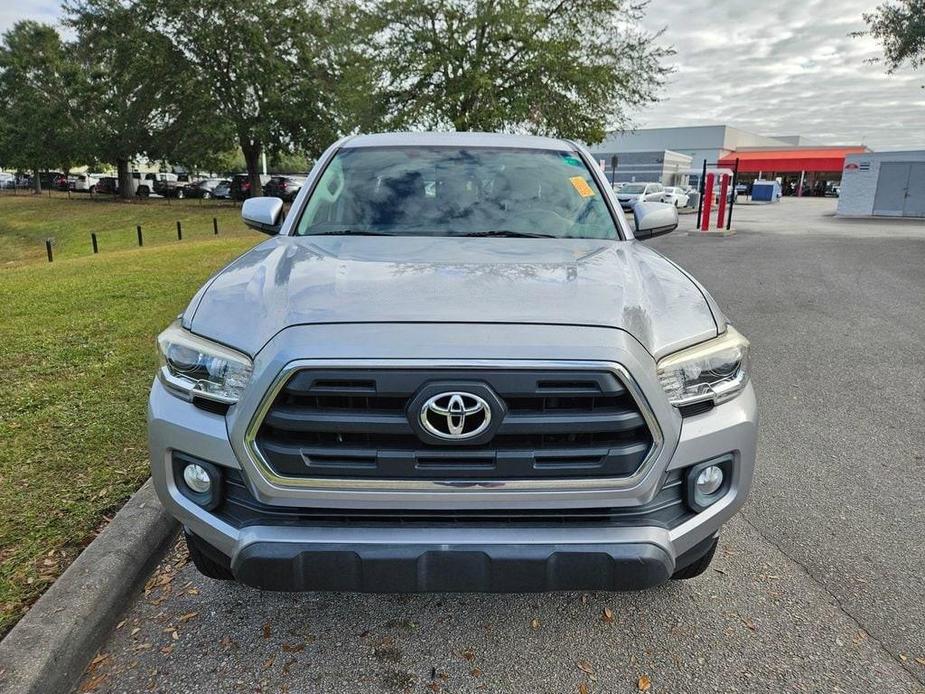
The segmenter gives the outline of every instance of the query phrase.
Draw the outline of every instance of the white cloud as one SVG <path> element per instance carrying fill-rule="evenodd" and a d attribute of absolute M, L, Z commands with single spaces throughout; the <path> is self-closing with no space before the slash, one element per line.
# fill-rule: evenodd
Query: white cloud
<path fill-rule="evenodd" d="M 671 63 L 676 69 L 660 103 L 640 109 L 634 116 L 639 127 L 706 124 L 727 124 L 769 135 L 800 134 L 821 144 L 866 144 L 875 149 L 925 148 L 924 71 L 903 70 L 888 76 L 883 66 L 866 62 L 881 55 L 879 45 L 871 39 L 849 37 L 850 32 L 865 28 L 861 15 L 877 3 L 870 0 L 803 0 L 799 2 L 752 3 L 745 0 L 652 0 L 644 23 L 651 31 L 666 27 L 662 42 L 678 50 Z"/>

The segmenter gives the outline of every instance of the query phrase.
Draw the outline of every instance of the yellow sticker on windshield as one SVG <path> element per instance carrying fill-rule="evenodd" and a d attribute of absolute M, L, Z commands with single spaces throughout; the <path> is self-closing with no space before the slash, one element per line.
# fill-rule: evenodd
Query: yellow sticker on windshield
<path fill-rule="evenodd" d="M 583 198 L 591 197 L 595 193 L 582 176 L 574 176 L 569 179 L 572 184 L 578 193 Z"/>

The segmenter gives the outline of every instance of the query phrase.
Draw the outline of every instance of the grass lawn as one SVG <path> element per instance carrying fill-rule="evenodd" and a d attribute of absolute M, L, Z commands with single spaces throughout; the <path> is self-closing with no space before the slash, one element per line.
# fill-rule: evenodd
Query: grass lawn
<path fill-rule="evenodd" d="M 0 632 L 2 636 L 147 477 L 145 416 L 146 398 L 156 363 L 154 338 L 184 307 L 193 293 L 213 271 L 265 237 L 242 230 L 216 238 L 210 233 L 213 210 L 205 206 L 198 214 L 196 204 L 164 206 L 22 198 L 14 202 L 0 197 L 0 386 Z M 140 249 L 89 254 L 88 229 L 128 227 L 126 248 L 132 247 L 136 218 L 152 227 L 173 227 L 179 208 L 192 229 L 203 227 L 208 233 L 184 235 L 184 242 L 163 240 Z M 39 247 L 39 262 L 27 262 L 36 255 L 31 247 L 54 227 L 61 252 L 50 265 Z M 230 229 L 236 210 L 228 209 L 221 218 Z"/>
<path fill-rule="evenodd" d="M 218 220 L 220 236 L 250 234 L 240 219 L 240 206 L 226 201 L 170 200 L 156 198 L 126 202 L 74 193 L 70 199 L 63 193 L 54 193 L 52 197 L 2 191 L 0 195 L 0 268 L 38 261 L 46 262 L 45 239 L 53 238 L 54 261 L 92 255 L 91 233 L 96 233 L 100 253 L 137 248 L 136 225 L 141 225 L 145 247 L 177 242 L 176 221 L 181 222 L 184 241 L 213 236 L 213 216 Z"/>

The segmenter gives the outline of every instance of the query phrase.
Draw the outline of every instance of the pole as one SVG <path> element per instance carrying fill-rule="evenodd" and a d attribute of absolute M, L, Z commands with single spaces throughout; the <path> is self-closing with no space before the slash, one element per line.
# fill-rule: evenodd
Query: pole
<path fill-rule="evenodd" d="M 720 178 L 720 196 L 717 213 L 717 229 L 721 229 L 725 226 L 725 222 L 727 202 L 727 197 L 729 193 L 729 186 L 730 178 L 728 174 L 723 173 Z"/>
<path fill-rule="evenodd" d="M 178 220 L 176 223 L 178 241 L 182 241 L 182 229 L 181 222 Z"/>
<path fill-rule="evenodd" d="M 706 177 L 704 195 L 703 214 L 700 227 L 702 231 L 708 231 L 709 227 L 712 203 L 714 184 L 714 173 L 709 173 Z"/>
<path fill-rule="evenodd" d="M 611 159 L 611 187 L 615 186 L 615 175 L 618 164 L 618 157 L 614 154 Z"/>
<path fill-rule="evenodd" d="M 213 216 L 213 231 L 214 235 L 218 235 L 219 231 L 218 230 L 218 225 L 217 218 Z"/>
<path fill-rule="evenodd" d="M 91 233 L 91 237 L 92 247 L 93 253 L 96 254 L 98 253 L 98 245 L 96 233 Z"/>
<path fill-rule="evenodd" d="M 137 225 L 136 227 L 138 246 L 141 247 L 143 246 L 143 238 L 142 229 L 141 225 Z"/>
<path fill-rule="evenodd" d="M 47 238 L 45 243 L 46 247 L 47 257 L 49 263 L 53 262 L 52 240 Z"/>
<path fill-rule="evenodd" d="M 800 181 L 799 184 L 797 192 L 797 197 L 802 197 L 803 184 L 804 184 L 805 171 L 801 171 Z"/>
<path fill-rule="evenodd" d="M 698 186 L 699 196 L 697 221 L 698 227 L 702 224 L 702 219 L 704 184 L 705 182 L 707 163 L 704 158 L 702 172 Z"/>
<path fill-rule="evenodd" d="M 733 193 L 729 205 L 729 210 L 726 225 L 726 229 L 730 231 L 734 205 L 736 201 L 736 190 L 738 182 L 738 175 L 739 159 L 737 156 L 733 172 L 732 185 Z"/>

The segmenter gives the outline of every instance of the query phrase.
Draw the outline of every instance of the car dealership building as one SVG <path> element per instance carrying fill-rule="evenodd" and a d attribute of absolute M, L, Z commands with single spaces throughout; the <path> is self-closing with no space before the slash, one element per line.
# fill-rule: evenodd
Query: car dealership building
<path fill-rule="evenodd" d="M 828 147 L 810 144 L 803 136 L 766 136 L 725 125 L 643 129 L 609 134 L 604 141 L 589 148 L 595 159 L 603 162 L 606 173 L 617 181 L 648 180 L 670 185 L 696 184 L 705 161 L 709 170 L 730 170 L 738 166 L 740 181 L 747 182 L 760 178 L 767 180 L 779 178 L 786 190 L 808 190 L 819 194 L 841 180 L 846 155 L 870 153 L 864 145 Z M 690 156 L 690 165 L 686 176 L 669 166 L 653 167 L 644 172 L 652 178 L 641 178 L 633 159 L 641 153 L 662 153 L 662 159 L 666 161 L 671 157 Z M 617 157 L 617 169 L 613 173 L 612 162 Z"/>

